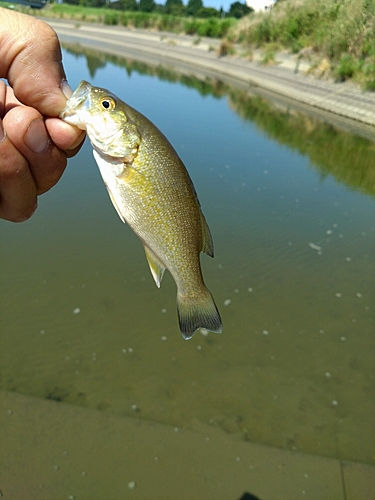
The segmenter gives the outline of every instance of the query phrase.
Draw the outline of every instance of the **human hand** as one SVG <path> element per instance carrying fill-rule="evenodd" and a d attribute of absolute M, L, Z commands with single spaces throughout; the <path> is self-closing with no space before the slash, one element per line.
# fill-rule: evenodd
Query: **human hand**
<path fill-rule="evenodd" d="M 0 8 L 0 77 L 7 79 L 9 86 L 0 80 L 0 218 L 15 222 L 26 220 L 33 214 L 37 206 L 37 197 L 47 191 L 57 183 L 64 171 L 68 158 L 75 155 L 80 148 L 84 138 L 84 132 L 58 119 L 59 114 L 65 106 L 69 90 L 61 61 L 61 53 L 57 35 L 47 24 L 28 16 Z"/>

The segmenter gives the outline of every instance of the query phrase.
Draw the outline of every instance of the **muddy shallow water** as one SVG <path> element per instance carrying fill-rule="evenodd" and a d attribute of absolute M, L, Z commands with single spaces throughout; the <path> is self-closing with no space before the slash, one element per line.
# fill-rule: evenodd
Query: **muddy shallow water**
<path fill-rule="evenodd" d="M 18 225 L 0 221 L 2 274 L 1 333 L 2 389 L 14 392 L 189 429 L 200 423 L 216 425 L 235 438 L 309 453 L 372 464 L 375 443 L 373 425 L 374 403 L 374 342 L 375 144 L 293 111 L 275 107 L 261 97 L 214 82 L 182 78 L 165 69 L 152 70 L 141 64 L 122 62 L 90 52 L 84 55 L 72 49 L 63 51 L 69 82 L 74 88 L 81 79 L 108 88 L 152 120 L 171 141 L 189 170 L 214 239 L 215 259 L 202 256 L 203 274 L 223 316 L 223 335 L 197 333 L 189 343 L 183 340 L 178 330 L 173 279 L 166 273 L 160 291 L 155 287 L 139 240 L 119 219 L 107 195 L 88 143 L 69 164 L 61 183 L 41 198 L 37 212 L 29 221 Z"/>

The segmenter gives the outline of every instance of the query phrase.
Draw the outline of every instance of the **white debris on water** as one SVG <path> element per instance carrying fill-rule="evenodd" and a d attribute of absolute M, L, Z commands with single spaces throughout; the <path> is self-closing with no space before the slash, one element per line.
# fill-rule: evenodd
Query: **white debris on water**
<path fill-rule="evenodd" d="M 133 349 L 132 348 L 124 349 L 126 348 L 122 349 L 122 353 L 126 354 L 127 353 L 133 353 Z"/>
<path fill-rule="evenodd" d="M 318 250 L 316 251 L 320 252 L 322 251 L 322 247 L 312 242 L 309 243 L 310 248 L 314 249 L 312 250 Z"/>
<path fill-rule="evenodd" d="M 80 313 L 81 309 L 80 311 L 80 308 L 76 308 L 73 310 L 73 314 L 75 314 L 75 315 Z"/>
<path fill-rule="evenodd" d="M 135 481 L 131 481 L 128 483 L 128 487 L 130 490 L 134 490 L 136 487 L 137 486 Z"/>
<path fill-rule="evenodd" d="M 231 304 L 231 299 L 226 299 L 224 302 L 224 306 L 227 306 Z"/>

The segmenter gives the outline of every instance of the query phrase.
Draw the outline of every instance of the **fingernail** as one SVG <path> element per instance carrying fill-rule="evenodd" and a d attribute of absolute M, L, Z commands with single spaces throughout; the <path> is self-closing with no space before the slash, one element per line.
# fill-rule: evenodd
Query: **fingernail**
<path fill-rule="evenodd" d="M 6 135 L 5 132 L 5 131 L 2 124 L 2 120 L 0 118 L 0 143 L 4 140 Z"/>
<path fill-rule="evenodd" d="M 68 99 L 72 96 L 73 92 L 72 88 L 70 86 L 66 80 L 62 80 L 61 84 L 60 86 L 62 91 L 67 99 Z"/>
<path fill-rule="evenodd" d="M 29 126 L 27 131 L 24 137 L 24 141 L 26 145 L 29 149 L 35 153 L 40 153 L 44 151 L 48 146 L 50 141 L 45 126 L 44 122 L 42 118 L 38 118 L 33 121 Z"/>

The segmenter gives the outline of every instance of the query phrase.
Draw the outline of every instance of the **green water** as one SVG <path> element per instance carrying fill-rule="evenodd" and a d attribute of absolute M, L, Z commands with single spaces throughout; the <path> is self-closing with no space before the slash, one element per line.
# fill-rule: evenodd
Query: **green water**
<path fill-rule="evenodd" d="M 189 343 L 183 340 L 178 329 L 175 302 L 175 284 L 167 274 L 159 291 L 154 285 L 140 242 L 118 217 L 109 200 L 88 145 L 71 161 L 61 182 L 41 199 L 33 219 L 18 225 L 1 221 L 1 347 L 2 389 L 125 416 L 131 416 L 191 429 L 199 422 L 218 426 L 237 439 L 320 455 L 373 464 L 375 444 L 374 416 L 374 332 L 375 144 L 293 111 L 277 109 L 260 97 L 213 82 L 200 82 L 160 68 L 156 71 L 139 64 L 125 64 L 90 53 L 86 56 L 64 51 L 66 70 L 73 88 L 83 79 L 110 89 L 151 119 L 172 142 L 191 174 L 214 239 L 215 259 L 201 256 L 205 280 L 216 300 L 224 321 L 223 335 L 197 333 Z"/>

